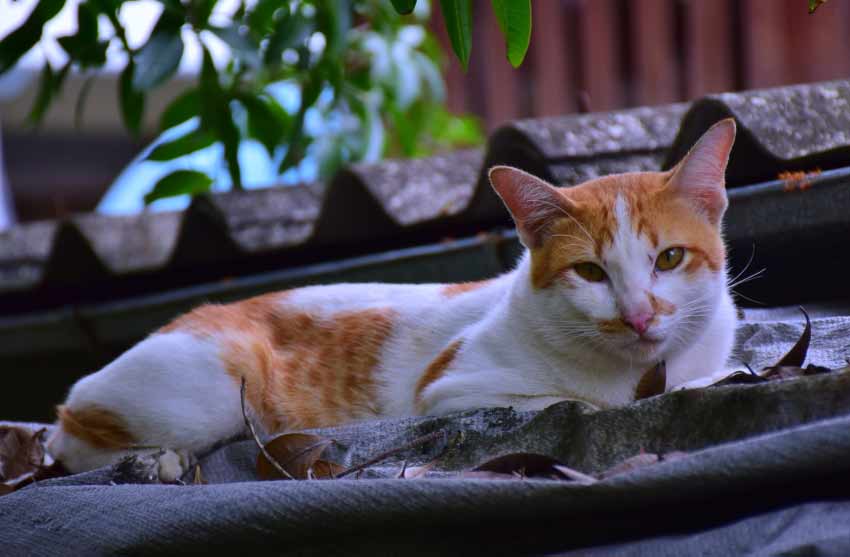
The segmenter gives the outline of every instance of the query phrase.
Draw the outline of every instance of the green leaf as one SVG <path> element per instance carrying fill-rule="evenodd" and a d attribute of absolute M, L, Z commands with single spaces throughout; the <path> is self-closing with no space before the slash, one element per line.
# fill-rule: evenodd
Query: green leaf
<path fill-rule="evenodd" d="M 78 130 L 82 128 L 84 112 L 85 112 L 85 105 L 91 90 L 95 77 L 94 75 L 90 75 L 84 82 L 81 88 L 76 101 L 74 114 L 75 128 Z"/>
<path fill-rule="evenodd" d="M 192 18 L 192 23 L 197 27 L 204 27 L 207 23 L 212 12 L 218 0 L 192 0 L 191 5 L 190 3 Z"/>
<path fill-rule="evenodd" d="M 145 195 L 144 200 L 147 205 L 158 199 L 180 195 L 187 194 L 193 195 L 209 191 L 213 181 L 206 175 L 200 172 L 188 170 L 178 170 L 160 179 L 149 193 Z"/>
<path fill-rule="evenodd" d="M 210 146 L 215 143 L 216 139 L 212 134 L 203 129 L 199 128 L 188 133 L 174 140 L 159 145 L 147 156 L 146 160 L 157 161 L 168 161 L 192 153 Z"/>
<path fill-rule="evenodd" d="M 392 0 L 392 4 L 398 14 L 406 15 L 412 13 L 415 8 L 416 0 Z"/>
<path fill-rule="evenodd" d="M 59 92 L 70 67 L 70 63 L 67 63 L 57 74 L 47 61 L 41 73 L 39 89 L 35 101 L 28 117 L 30 124 L 38 124 L 41 120 L 58 92 Z"/>
<path fill-rule="evenodd" d="M 518 67 L 522 62 L 525 56 L 530 42 L 532 21 L 530 0 L 492 0 L 493 9 L 500 29 L 505 38 L 506 43 L 507 57 L 513 67 Z"/>
<path fill-rule="evenodd" d="M 471 0 L 440 0 L 440 4 L 447 30 L 453 50 L 457 57 L 461 62 L 465 70 L 468 69 L 468 62 L 471 50 L 471 32 L 472 26 L 471 21 L 472 13 Z"/>
<path fill-rule="evenodd" d="M 126 127 L 135 134 L 139 132 L 144 105 L 144 93 L 138 91 L 133 87 L 135 68 L 134 62 L 130 60 L 120 76 L 119 87 L 119 103 L 121 107 L 123 120 Z"/>
<path fill-rule="evenodd" d="M 4 73 L 13 67 L 19 59 L 40 41 L 45 24 L 59 13 L 65 4 L 65 0 L 40 0 L 23 24 L 5 37 L 0 43 L 0 74 Z"/>
<path fill-rule="evenodd" d="M 230 47 L 233 57 L 241 60 L 250 67 L 257 68 L 261 65 L 261 60 L 259 54 L 259 46 L 252 36 L 247 33 L 241 32 L 240 25 L 235 23 L 224 27 L 220 27 L 210 26 L 209 29 Z"/>
<path fill-rule="evenodd" d="M 180 95 L 171 102 L 160 117 L 160 129 L 164 131 L 184 122 L 199 114 L 200 110 L 200 96 L 197 89 L 190 89 Z"/>
<path fill-rule="evenodd" d="M 136 90 L 147 91 L 162 83 L 176 72 L 183 54 L 184 46 L 180 32 L 183 19 L 178 17 L 169 11 L 164 11 L 153 30 L 148 40 L 136 56 L 137 70 L 134 77 L 133 86 Z"/>
<path fill-rule="evenodd" d="M 319 29 L 325 36 L 327 42 L 325 48 L 327 53 L 336 56 L 340 54 L 346 46 L 346 37 L 351 25 L 351 9 L 349 0 L 335 0 L 333 9 L 322 9 L 318 10 L 316 18 L 320 28 Z"/>
<path fill-rule="evenodd" d="M 277 22 L 273 33 L 269 38 L 264 57 L 265 64 L 273 66 L 281 64 L 281 57 L 284 50 L 303 44 L 307 37 L 313 32 L 314 26 L 312 22 L 305 18 L 300 12 L 296 12 L 291 14 L 286 14 Z"/>
<path fill-rule="evenodd" d="M 288 14 L 288 8 L 286 3 L 283 3 L 279 0 L 259 0 L 247 16 L 247 22 L 251 31 L 256 38 L 262 38 L 273 33 L 275 26 L 275 21 L 274 16 L 277 10 L 282 10 L 280 14 Z M 283 16 L 288 18 L 288 15 Z"/>
<path fill-rule="evenodd" d="M 298 163 L 302 159 L 311 140 L 304 133 L 304 121 L 307 110 L 316 102 L 324 82 L 318 77 L 318 71 L 313 71 L 302 85 L 301 104 L 292 124 L 287 142 L 287 151 L 278 169 L 281 174 Z"/>
<path fill-rule="evenodd" d="M 280 144 L 290 125 L 291 117 L 274 99 L 270 98 L 244 95 L 239 98 L 248 113 L 248 127 L 249 135 L 262 143 L 272 157 L 276 148 Z"/>
<path fill-rule="evenodd" d="M 233 120 L 230 105 L 230 100 L 221 87 L 217 71 L 206 45 L 202 45 L 203 53 L 203 59 L 200 80 L 200 107 L 201 123 L 203 127 L 211 132 L 224 145 L 224 154 L 234 189 L 242 189 L 242 185 L 238 157 L 238 150 L 240 138 L 239 131 Z"/>
<path fill-rule="evenodd" d="M 93 3 L 83 2 L 77 6 L 77 30 L 75 34 L 57 38 L 58 42 L 71 58 L 82 66 L 99 66 L 105 64 L 107 42 L 98 43 L 98 29 L 97 10 Z"/>

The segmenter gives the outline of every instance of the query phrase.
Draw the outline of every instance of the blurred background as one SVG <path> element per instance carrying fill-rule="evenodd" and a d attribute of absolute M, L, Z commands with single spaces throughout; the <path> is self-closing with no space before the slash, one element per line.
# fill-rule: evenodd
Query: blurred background
<path fill-rule="evenodd" d="M 825 4 L 813 17 L 807 14 L 806 0 L 534 0 L 531 45 L 523 64 L 515 70 L 504 57 L 505 45 L 489 2 L 473 2 L 474 35 L 468 71 L 464 71 L 452 53 L 437 2 L 420 14 L 421 27 L 441 45 L 443 53 L 435 57 L 445 82 L 436 97 L 454 115 L 470 115 L 458 137 L 430 151 L 483 142 L 485 135 L 506 120 L 670 103 L 697 98 L 705 94 L 840 78 L 850 76 L 850 2 L 836 0 Z M 102 212 L 125 213 L 142 208 L 142 197 L 156 176 L 145 169 L 152 163 L 131 163 L 159 136 L 158 117 L 168 104 L 195 81 L 202 61 L 199 47 L 187 39 L 178 74 L 150 93 L 139 135 L 126 132 L 115 88 L 126 59 L 110 49 L 106 65 L 96 72 L 70 72 L 59 95 L 36 127 L 27 119 L 38 92 L 38 78 L 45 59 L 61 65 L 64 54 L 52 37 L 75 32 L 78 0 L 70 0 L 45 30 L 46 39 L 0 79 L 0 137 L 2 141 L 1 181 L 6 180 L 7 198 L 0 200 L 18 222 L 55 218 L 99 208 Z M 143 44 L 162 9 L 158 1 L 127 2 L 120 14 L 131 44 Z M 240 152 L 247 159 L 246 187 L 269 186 L 317 178 L 317 161 L 307 160 L 298 173 L 276 178 L 273 171 L 262 173 L 262 161 Z M 0 0 L 0 38 L 21 24 L 36 4 L 36 0 Z M 226 64 L 230 55 L 225 44 L 207 41 L 217 63 Z M 220 1 L 215 10 L 234 10 L 237 3 Z M 366 161 L 400 152 L 383 148 Z M 203 166 L 203 155 L 196 152 L 194 162 Z M 113 183 L 111 199 L 103 197 Z M 396 61 L 402 69 L 407 62 L 402 58 Z"/>

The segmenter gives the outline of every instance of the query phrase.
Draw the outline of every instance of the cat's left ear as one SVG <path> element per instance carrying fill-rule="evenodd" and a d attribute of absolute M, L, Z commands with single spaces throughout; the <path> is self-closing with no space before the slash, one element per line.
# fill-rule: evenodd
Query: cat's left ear
<path fill-rule="evenodd" d="M 675 191 L 694 203 L 696 209 L 705 215 L 712 224 L 719 225 L 728 203 L 725 186 L 725 173 L 730 153 L 735 140 L 736 130 L 735 119 L 727 118 L 715 124 L 705 132 L 684 158 L 671 171 L 670 186 Z"/>
<path fill-rule="evenodd" d="M 494 189 L 503 201 L 514 219 L 520 239 L 525 246 L 531 249 L 542 244 L 550 224 L 560 216 L 564 216 L 568 212 L 569 204 L 565 197 L 554 187 L 539 178 L 521 170 L 507 166 L 495 166 L 489 172 L 490 181 Z"/>

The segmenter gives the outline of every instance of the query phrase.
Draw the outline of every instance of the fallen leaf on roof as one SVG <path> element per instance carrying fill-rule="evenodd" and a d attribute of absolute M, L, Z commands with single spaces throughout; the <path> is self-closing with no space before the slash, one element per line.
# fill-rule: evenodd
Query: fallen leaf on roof
<path fill-rule="evenodd" d="M 532 478 L 544 478 L 577 481 L 584 483 L 592 483 L 596 481 L 593 477 L 572 469 L 550 456 L 533 453 L 511 453 L 486 461 L 475 468 L 471 471 L 463 472 L 461 477 L 508 479 L 502 476 L 512 476 L 517 479 Z"/>
<path fill-rule="evenodd" d="M 333 444 L 333 440 L 315 435 L 300 433 L 286 433 L 278 436 L 265 444 L 265 449 L 278 464 L 295 479 L 306 479 L 310 477 L 309 470 L 317 478 L 324 478 L 333 477 L 343 469 L 339 465 L 326 461 L 320 460 L 324 450 Z M 263 452 L 258 455 L 257 464 L 257 473 L 261 479 L 286 479 L 267 458 Z"/>
<path fill-rule="evenodd" d="M 635 390 L 635 400 L 640 400 L 654 396 L 659 395 L 664 393 L 666 388 L 666 362 L 662 361 L 657 364 L 646 371 L 641 378 L 638 383 Z"/>
<path fill-rule="evenodd" d="M 460 477 L 463 479 L 484 479 L 507 480 L 517 480 L 522 478 L 517 475 L 497 472 L 476 470 L 462 471 Z"/>
<path fill-rule="evenodd" d="M 314 479 L 334 479 L 345 470 L 345 467 L 334 462 L 318 459 L 310 469 L 310 471 Z"/>
<path fill-rule="evenodd" d="M 804 308 L 800 307 L 800 311 L 802 312 L 806 322 L 801 336 L 791 349 L 777 362 L 776 366 L 802 366 L 805 360 L 811 340 L 811 322 L 808 314 Z"/>

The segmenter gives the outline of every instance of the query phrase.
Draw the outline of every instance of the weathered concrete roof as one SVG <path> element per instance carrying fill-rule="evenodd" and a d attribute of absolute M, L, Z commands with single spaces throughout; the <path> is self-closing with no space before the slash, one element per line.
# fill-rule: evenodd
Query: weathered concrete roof
<path fill-rule="evenodd" d="M 739 133 L 730 161 L 728 180 L 732 186 L 772 179 L 781 171 L 823 169 L 847 165 L 850 158 L 850 81 L 843 80 L 760 90 L 712 95 L 695 103 L 685 116 L 678 134 L 665 162 L 665 167 L 669 167 L 682 157 L 701 134 L 718 120 L 727 117 L 734 117 L 739 125 Z"/>

